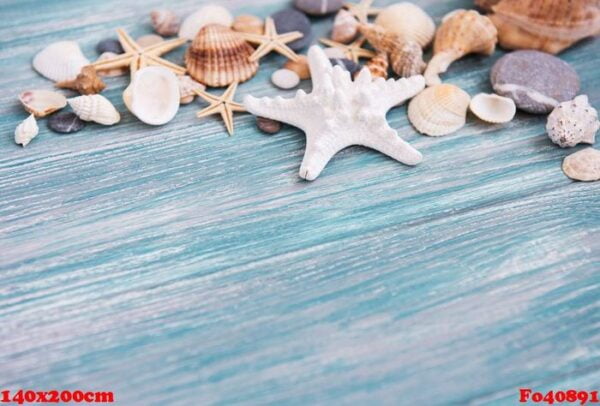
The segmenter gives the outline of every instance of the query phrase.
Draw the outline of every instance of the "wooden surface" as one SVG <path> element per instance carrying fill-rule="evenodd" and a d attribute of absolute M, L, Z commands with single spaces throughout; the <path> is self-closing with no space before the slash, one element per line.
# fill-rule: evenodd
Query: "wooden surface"
<path fill-rule="evenodd" d="M 124 115 L 121 123 L 111 128 L 91 124 L 79 134 L 61 136 L 48 131 L 43 120 L 40 135 L 25 150 L 13 143 L 13 130 L 26 115 L 15 98 L 22 89 L 53 87 L 29 67 L 34 53 L 55 40 L 76 39 L 90 59 L 95 58 L 94 45 L 122 26 L 135 36 L 150 33 L 147 12 L 164 1 L 4 0 L 0 3 L 0 110 L 0 386 L 4 388 L 113 390 L 120 405 L 256 404 L 516 404 L 517 388 L 600 390 L 600 184 L 573 183 L 561 173 L 562 158 L 578 149 L 561 150 L 545 136 L 545 117 L 522 114 L 506 126 L 488 126 L 470 117 L 467 126 L 454 135 L 435 139 L 416 134 L 406 119 L 406 105 L 389 113 L 390 124 L 425 155 L 424 164 L 411 169 L 366 148 L 350 148 L 337 155 L 315 183 L 302 182 L 297 174 L 304 148 L 304 134 L 290 126 L 274 137 L 258 133 L 251 115 L 235 115 L 236 135 L 228 138 L 219 118 L 195 119 L 201 103 L 181 107 L 176 119 L 164 127 L 146 127 L 125 110 L 120 96 L 127 77 L 109 79 L 105 94 Z M 600 40 L 588 40 L 561 54 L 581 75 L 583 92 L 600 108 Z M 444 78 L 472 94 L 490 90 L 488 72 L 503 50 L 489 58 L 472 56 L 453 64 Z M 272 87 L 269 75 L 284 62 L 280 56 L 265 58 L 259 76 L 239 87 L 238 96 L 288 94 Z M 285 1 L 220 1 L 235 12 L 266 16 L 284 7 Z M 472 6 L 468 0 L 418 1 L 438 22 L 448 10 Z M 180 13 L 194 11 L 201 1 L 184 0 L 172 5 Z M 315 32 L 325 34 L 332 19 L 315 19 Z M 183 49 L 166 57 L 182 63 Z"/>

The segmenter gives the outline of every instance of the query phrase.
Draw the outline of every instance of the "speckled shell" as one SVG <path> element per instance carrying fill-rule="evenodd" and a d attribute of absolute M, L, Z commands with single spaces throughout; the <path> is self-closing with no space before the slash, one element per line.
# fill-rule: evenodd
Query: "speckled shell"
<path fill-rule="evenodd" d="M 60 41 L 52 44 L 46 47 L 35 56 L 33 60 L 33 66 L 36 71 L 45 77 L 56 82 L 74 80 L 80 72 L 83 67 L 91 63 L 83 54 L 77 42 L 71 41 Z"/>
<path fill-rule="evenodd" d="M 178 77 L 180 93 L 180 104 L 188 104 L 192 102 L 196 96 L 195 90 L 205 90 L 205 86 L 191 78 L 190 76 L 186 75 L 182 75 Z"/>
<path fill-rule="evenodd" d="M 383 52 L 380 52 L 373 58 L 367 62 L 365 66 L 368 68 L 372 75 L 373 79 L 380 78 L 387 79 L 388 75 L 388 69 L 389 65 L 388 58 L 387 54 Z"/>
<path fill-rule="evenodd" d="M 249 61 L 249 56 L 254 52 L 253 48 L 228 27 L 216 24 L 210 24 L 201 30 L 188 49 L 185 56 L 186 65 L 189 75 L 199 82 L 212 87 L 223 87 L 235 82 L 243 82 L 253 77 L 258 69 L 259 63 Z"/>
<path fill-rule="evenodd" d="M 383 27 L 386 31 L 396 34 L 402 39 L 406 41 L 416 41 L 423 49 L 430 43 L 434 36 L 435 32 L 435 24 L 432 18 L 423 10 L 418 6 L 412 3 L 406 2 L 396 3 L 381 10 L 374 23 L 379 26 Z"/>
<path fill-rule="evenodd" d="M 215 4 L 210 4 L 202 7 L 197 11 L 186 17 L 181 25 L 178 34 L 180 38 L 185 38 L 189 40 L 193 40 L 202 28 L 210 24 L 217 24 L 229 27 L 233 24 L 233 17 L 229 11 L 229 10 L 222 6 Z"/>
<path fill-rule="evenodd" d="M 235 18 L 232 27 L 233 30 L 239 32 L 257 34 L 262 35 L 264 31 L 264 21 L 259 17 L 252 15 L 240 15 Z"/>
<path fill-rule="evenodd" d="M 342 8 L 337 14 L 334 20 L 333 25 L 331 36 L 332 40 L 338 42 L 347 44 L 353 41 L 356 37 L 358 33 L 358 27 L 359 23 L 353 15 L 353 14 L 346 10 Z"/>
<path fill-rule="evenodd" d="M 28 145 L 31 141 L 31 140 L 37 136 L 39 132 L 39 128 L 35 119 L 35 117 L 32 113 L 29 117 L 19 124 L 15 130 L 14 137 L 15 143 L 23 146 L 24 147 Z"/>
<path fill-rule="evenodd" d="M 177 35 L 181 23 L 181 19 L 173 11 L 166 9 L 160 9 L 151 11 L 150 15 L 151 19 L 151 23 L 156 33 L 162 36 L 172 36 Z"/>
<path fill-rule="evenodd" d="M 490 17 L 498 29 L 500 46 L 510 49 L 536 49 L 555 54 L 567 48 L 576 42 L 584 38 L 600 34 L 600 0 L 503 0 L 492 7 L 494 13 Z"/>
<path fill-rule="evenodd" d="M 510 122 L 514 117 L 516 113 L 516 105 L 512 99 L 492 94 L 480 93 L 472 98 L 470 105 L 470 110 L 480 119 L 486 122 L 497 124 Z"/>
<path fill-rule="evenodd" d="M 600 180 L 600 151 L 590 147 L 577 152 L 566 157 L 563 162 L 562 168 L 565 175 L 574 180 L 583 181 L 596 181 Z"/>
<path fill-rule="evenodd" d="M 25 110 L 39 118 L 44 117 L 54 112 L 63 108 L 67 105 L 67 99 L 62 94 L 46 90 L 28 90 L 23 92 L 19 95 L 19 99 Z"/>
<path fill-rule="evenodd" d="M 426 89 L 410 101 L 408 112 L 408 116 L 411 123 L 420 133 L 431 136 L 442 136 L 455 132 L 465 125 L 467 112 L 470 101 L 470 96 L 464 91 L 456 86 L 449 84 L 441 84 Z"/>
<path fill-rule="evenodd" d="M 572 147 L 580 143 L 594 144 L 596 132 L 600 129 L 600 122 L 598 119 L 598 112 L 589 104 L 587 95 L 580 95 L 571 101 L 562 103 L 557 106 L 548 117 L 546 128 L 549 138 L 556 144 L 563 148 Z"/>
<path fill-rule="evenodd" d="M 104 125 L 112 125 L 118 123 L 120 120 L 120 115 L 119 113 L 108 99 L 101 95 L 87 95 L 68 99 L 68 103 L 79 118 L 85 121 L 92 121 Z"/>

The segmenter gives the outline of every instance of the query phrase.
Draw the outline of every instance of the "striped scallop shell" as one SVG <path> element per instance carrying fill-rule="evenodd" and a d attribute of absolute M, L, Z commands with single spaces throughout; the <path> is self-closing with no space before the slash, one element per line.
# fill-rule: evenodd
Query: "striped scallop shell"
<path fill-rule="evenodd" d="M 185 59 L 189 75 L 199 82 L 211 87 L 223 87 L 235 82 L 243 82 L 253 77 L 258 69 L 258 62 L 249 62 L 249 56 L 254 52 L 253 48 L 228 27 L 216 24 L 211 24 L 202 28 L 186 52 Z"/>
<path fill-rule="evenodd" d="M 427 88 L 413 99 L 409 104 L 408 113 L 409 120 L 420 133 L 431 136 L 442 136 L 455 132 L 464 126 L 466 122 L 466 116 L 470 101 L 470 96 L 464 91 L 456 86 L 449 84 L 441 84 Z"/>
<path fill-rule="evenodd" d="M 45 77 L 56 82 L 75 80 L 83 67 L 89 65 L 90 61 L 84 56 L 77 42 L 73 41 L 60 41 L 51 44 L 36 54 L 33 60 L 33 66 L 36 71 Z"/>

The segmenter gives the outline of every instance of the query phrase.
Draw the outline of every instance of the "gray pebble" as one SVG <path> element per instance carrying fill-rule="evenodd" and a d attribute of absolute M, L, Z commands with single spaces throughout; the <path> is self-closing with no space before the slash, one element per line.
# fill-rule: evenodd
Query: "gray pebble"
<path fill-rule="evenodd" d="M 117 39 L 109 38 L 110 39 L 105 39 L 99 42 L 96 46 L 96 50 L 98 54 L 102 54 L 106 52 L 111 52 L 115 54 L 120 54 L 124 53 L 124 49 L 122 47 L 120 43 Z"/>
<path fill-rule="evenodd" d="M 361 69 L 361 66 L 357 63 L 349 59 L 343 58 L 330 58 L 330 61 L 334 67 L 335 66 L 338 65 L 349 71 L 352 75 L 357 72 Z"/>
<path fill-rule="evenodd" d="M 321 16 L 333 13 L 339 11 L 342 7 L 345 1 L 341 0 L 294 0 L 294 6 L 298 9 L 307 14 L 315 16 Z"/>
<path fill-rule="evenodd" d="M 269 134 L 275 134 L 280 131 L 282 127 L 282 123 L 278 121 L 262 117 L 256 116 L 257 127 L 263 132 Z"/>
<path fill-rule="evenodd" d="M 74 113 L 72 112 L 56 113 L 50 117 L 47 124 L 49 129 L 55 132 L 64 134 L 77 132 L 84 128 L 86 124 Z"/>
<path fill-rule="evenodd" d="M 580 87 L 580 80 L 574 69 L 566 62 L 552 55 L 543 52 L 531 50 L 523 50 L 510 53 L 499 59 L 492 68 L 490 78 L 494 91 L 500 95 L 513 99 L 518 108 L 524 111 L 535 114 L 546 114 L 551 112 L 559 103 L 571 100 L 578 94 Z"/>
<path fill-rule="evenodd" d="M 304 37 L 286 44 L 295 51 L 300 51 L 311 43 L 312 39 L 312 29 L 310 21 L 306 15 L 294 9 L 289 8 L 280 11 L 272 15 L 276 29 L 279 34 L 295 31 L 299 31 L 303 33 Z"/>

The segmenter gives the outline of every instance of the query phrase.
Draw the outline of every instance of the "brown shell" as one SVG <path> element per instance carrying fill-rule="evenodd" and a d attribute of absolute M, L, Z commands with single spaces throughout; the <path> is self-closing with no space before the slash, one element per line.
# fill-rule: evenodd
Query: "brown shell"
<path fill-rule="evenodd" d="M 81 95 L 88 95 L 100 93 L 106 86 L 102 80 L 99 77 L 94 67 L 89 65 L 83 67 L 81 71 L 75 80 L 60 82 L 56 83 L 56 87 L 70 89 L 78 91 Z"/>
<path fill-rule="evenodd" d="M 368 68 L 371 73 L 373 78 L 380 78 L 387 79 L 388 75 L 388 69 L 389 65 L 387 53 L 383 52 L 379 52 L 377 55 L 366 63 L 366 67 Z"/>
<path fill-rule="evenodd" d="M 472 53 L 480 53 L 490 55 L 494 52 L 497 41 L 497 30 L 489 18 L 480 14 L 474 10 L 459 10 L 445 17 L 436 34 L 434 45 L 434 54 L 442 52 L 450 51 L 462 56 Z"/>
<path fill-rule="evenodd" d="M 475 0 L 475 5 L 486 11 L 491 11 L 492 7 L 501 1 L 502 0 Z"/>
<path fill-rule="evenodd" d="M 253 48 L 229 28 L 218 24 L 209 24 L 201 29 L 188 49 L 185 55 L 185 61 L 189 75 L 199 82 L 211 87 L 223 87 L 235 82 L 243 82 L 253 77 L 258 69 L 258 63 L 249 61 L 249 56 L 254 52 Z"/>
<path fill-rule="evenodd" d="M 536 49 L 555 54 L 567 48 L 579 40 L 591 36 L 600 35 L 600 0 L 503 0 L 491 8 L 495 12 L 490 17 L 498 29 L 500 45 L 505 48 L 512 49 Z"/>

